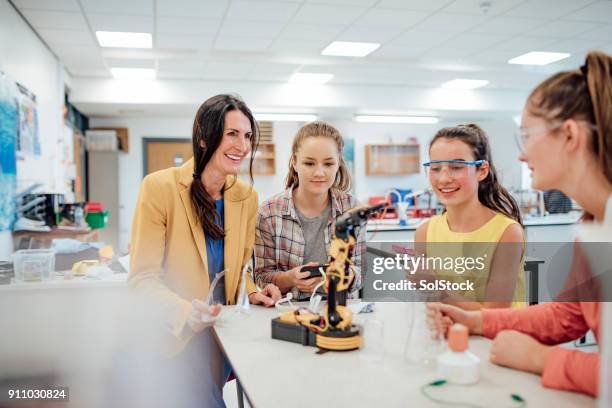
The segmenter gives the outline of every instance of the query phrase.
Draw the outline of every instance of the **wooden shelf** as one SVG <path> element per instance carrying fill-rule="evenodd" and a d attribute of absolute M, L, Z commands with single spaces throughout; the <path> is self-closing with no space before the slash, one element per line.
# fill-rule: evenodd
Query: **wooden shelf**
<path fill-rule="evenodd" d="M 407 144 L 381 144 L 375 145 L 371 144 L 365 146 L 366 168 L 366 175 L 397 175 L 418 174 L 420 171 L 420 147 L 418 144 L 411 143 Z"/>
<path fill-rule="evenodd" d="M 275 175 L 276 162 L 275 159 L 275 144 L 266 142 L 264 143 L 260 143 L 257 151 L 254 157 L 253 164 L 253 175 Z M 248 174 L 248 168 L 250 157 L 248 157 L 243 161 L 240 173 L 243 174 Z"/>

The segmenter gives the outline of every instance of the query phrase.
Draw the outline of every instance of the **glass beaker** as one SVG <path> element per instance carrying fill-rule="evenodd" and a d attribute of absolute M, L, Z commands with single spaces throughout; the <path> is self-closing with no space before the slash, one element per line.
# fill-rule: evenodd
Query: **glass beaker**
<path fill-rule="evenodd" d="M 428 366 L 434 366 L 437 357 L 443 350 L 443 336 L 432 330 L 428 327 L 426 319 L 426 311 L 424 302 L 410 302 L 409 325 L 408 334 L 404 351 L 404 358 L 410 364 Z"/>

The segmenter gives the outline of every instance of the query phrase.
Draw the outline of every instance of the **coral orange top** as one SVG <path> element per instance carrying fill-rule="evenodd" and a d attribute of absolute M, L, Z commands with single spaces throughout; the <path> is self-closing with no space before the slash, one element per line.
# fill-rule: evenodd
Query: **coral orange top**
<path fill-rule="evenodd" d="M 581 338 L 590 328 L 599 342 L 600 338 L 600 318 L 601 310 L 600 303 L 594 302 L 552 302 L 519 309 L 483 309 L 483 335 L 493 339 L 499 331 L 507 329 L 516 330 L 530 335 L 539 341 L 546 344 L 557 344 Z M 599 353 L 591 353 L 573 349 L 555 347 L 551 352 L 542 373 L 542 385 L 546 387 L 585 393 L 597 397 L 600 360 Z"/>
<path fill-rule="evenodd" d="M 544 344 L 555 345 L 578 339 L 592 329 L 598 344 L 601 339 L 601 304 L 593 301 L 555 301 L 518 309 L 483 309 L 483 336 L 493 339 L 501 330 L 516 330 L 529 335 Z M 594 396 L 598 396 L 600 358 L 599 353 L 591 353 L 573 349 L 555 347 L 550 353 L 542 374 L 542 386 L 570 391 L 577 391 Z M 598 297 L 592 286 L 588 293 L 585 292 L 584 277 L 590 274 L 590 269 L 586 258 L 580 249 L 579 245 L 575 245 L 571 269 L 562 295 L 564 299 L 579 300 L 592 300 Z"/>

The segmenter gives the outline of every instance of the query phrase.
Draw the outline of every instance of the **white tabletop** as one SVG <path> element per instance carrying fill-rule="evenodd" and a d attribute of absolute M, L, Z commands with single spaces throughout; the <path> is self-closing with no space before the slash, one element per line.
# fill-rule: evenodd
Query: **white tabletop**
<path fill-rule="evenodd" d="M 91 278 L 83 276 L 76 276 L 70 279 L 66 279 L 54 272 L 54 278 L 46 280 L 27 282 L 14 282 L 4 285 L 0 285 L 0 292 L 5 291 L 32 291 L 54 289 L 81 289 L 114 288 L 127 288 L 127 273 L 116 273 L 109 277 L 101 278 Z"/>
<path fill-rule="evenodd" d="M 375 313 L 355 315 L 354 320 L 357 324 L 365 318 L 374 318 L 383 322 L 385 351 L 382 362 L 368 362 L 360 358 L 360 351 L 316 353 L 317 349 L 271 338 L 271 319 L 278 314 L 278 310 L 252 307 L 249 315 L 236 314 L 229 306 L 222 320 L 218 321 L 215 328 L 218 338 L 238 377 L 250 402 L 256 407 L 288 406 L 297 407 L 345 406 L 356 407 L 382 406 L 387 407 L 425 406 L 440 407 L 421 394 L 420 387 L 425 384 L 438 378 L 434 368 L 408 364 L 402 355 L 406 340 L 410 303 L 377 303 Z M 491 341 L 481 337 L 470 337 L 470 350 L 481 358 L 481 382 L 472 386 L 461 386 L 447 385 L 431 390 L 436 397 L 486 406 L 518 406 L 510 398 L 510 394 L 517 393 L 527 401 L 528 406 L 581 407 L 595 407 L 595 400 L 584 395 L 547 389 L 541 386 L 539 376 L 497 366 L 489 362 L 488 353 Z"/>

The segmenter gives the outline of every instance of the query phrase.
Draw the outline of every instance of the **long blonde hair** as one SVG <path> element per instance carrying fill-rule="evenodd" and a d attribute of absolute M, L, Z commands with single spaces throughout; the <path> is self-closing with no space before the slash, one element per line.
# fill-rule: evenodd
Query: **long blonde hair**
<path fill-rule="evenodd" d="M 350 190 L 352 182 L 351 176 L 343 157 L 344 141 L 339 131 L 329 124 L 321 121 L 315 121 L 306 124 L 299 129 L 293 140 L 291 158 L 289 162 L 289 168 L 285 183 L 287 188 L 296 188 L 299 184 L 299 179 L 294 167 L 297 153 L 305 139 L 311 137 L 321 137 L 328 138 L 334 141 L 338 150 L 339 158 L 339 167 L 332 188 L 340 192 L 346 192 Z"/>

